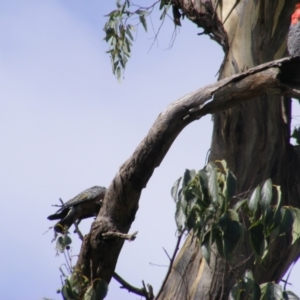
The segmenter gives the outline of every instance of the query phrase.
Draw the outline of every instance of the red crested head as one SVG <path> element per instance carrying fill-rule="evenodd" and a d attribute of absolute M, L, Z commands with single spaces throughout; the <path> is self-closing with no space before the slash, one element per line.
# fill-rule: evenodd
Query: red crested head
<path fill-rule="evenodd" d="M 300 19 L 300 3 L 299 3 L 295 5 L 295 10 L 291 17 L 291 25 L 293 25 L 297 24 Z"/>

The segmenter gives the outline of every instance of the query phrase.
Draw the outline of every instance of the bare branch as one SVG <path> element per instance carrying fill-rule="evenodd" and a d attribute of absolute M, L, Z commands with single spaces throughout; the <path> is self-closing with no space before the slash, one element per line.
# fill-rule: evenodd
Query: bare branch
<path fill-rule="evenodd" d="M 159 291 L 156 297 L 156 299 L 158 299 L 160 295 L 163 290 L 168 278 L 170 273 L 171 273 L 173 266 L 174 261 L 176 256 L 179 249 L 179 247 L 183 234 L 182 232 L 178 237 L 176 245 L 173 254 L 171 259 L 170 257 L 170 264 L 166 275 Z"/>
<path fill-rule="evenodd" d="M 132 234 L 124 234 L 119 232 L 115 232 L 111 231 L 112 232 L 107 232 L 102 234 L 102 235 L 104 239 L 119 238 L 124 239 L 130 241 L 131 241 L 135 240 L 136 236 L 138 232 L 139 231 L 137 231 Z"/>
<path fill-rule="evenodd" d="M 140 289 L 133 286 L 127 282 L 115 272 L 114 271 L 113 277 L 115 280 L 121 284 L 121 288 L 127 289 L 128 291 L 138 295 L 146 298 L 146 300 L 150 300 L 154 299 L 152 286 L 148 284 L 148 291 L 143 280 L 143 285 L 144 287 Z"/>

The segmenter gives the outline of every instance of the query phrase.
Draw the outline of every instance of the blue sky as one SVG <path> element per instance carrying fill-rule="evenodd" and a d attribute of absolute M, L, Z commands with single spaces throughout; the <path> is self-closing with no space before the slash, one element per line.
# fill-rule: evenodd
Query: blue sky
<path fill-rule="evenodd" d="M 55 292 L 60 286 L 59 267 L 64 261 L 63 256 L 55 257 L 52 231 L 43 234 L 53 223 L 45 218 L 56 210 L 50 205 L 58 203 L 59 196 L 66 201 L 85 189 L 95 185 L 108 186 L 114 175 L 147 133 L 157 116 L 169 104 L 187 93 L 214 81 L 222 58 L 222 51 L 218 45 L 204 36 L 196 36 L 202 30 L 185 21 L 171 50 L 167 50 L 175 26 L 167 19 L 154 46 L 149 51 L 154 34 L 149 25 L 149 34 L 138 28 L 132 54 L 123 81 L 120 85 L 112 74 L 106 45 L 103 41 L 104 16 L 114 8 L 114 1 L 99 1 L 15 0 L 11 1 L 0 1 L 0 137 L 0 177 L 1 181 L 0 198 L 5 205 L 2 209 L 3 214 L 0 220 L 1 250 L 0 298 L 9 300 L 24 299 L 61 298 Z M 141 197 L 139 210 L 130 232 L 139 231 L 137 239 L 133 242 L 125 244 L 119 259 L 116 271 L 132 284 L 141 287 L 141 281 L 152 284 L 156 293 L 167 269 L 168 260 L 162 246 L 171 254 L 176 243 L 174 215 L 175 207 L 170 195 L 171 186 L 186 168 L 200 169 L 204 166 L 206 154 L 210 146 L 212 126 L 211 117 L 207 116 L 187 127 L 176 140 L 160 167 L 156 169 Z M 107 299 L 139 299 L 139 297 L 122 290 L 112 279 Z M 84 233 L 88 232 L 92 220 L 84 221 L 81 228 Z M 74 235 L 74 255 L 78 254 L 80 244 Z M 153 24 L 157 30 L 159 15 L 153 14 Z M 292 274 L 296 278 L 299 271 L 295 268 Z M 300 294 L 299 285 L 293 289 Z"/>

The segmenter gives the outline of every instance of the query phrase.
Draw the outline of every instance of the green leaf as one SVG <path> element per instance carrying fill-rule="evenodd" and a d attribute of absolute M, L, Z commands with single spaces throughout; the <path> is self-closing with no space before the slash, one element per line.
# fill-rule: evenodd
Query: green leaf
<path fill-rule="evenodd" d="M 61 292 L 65 299 L 70 300 L 76 300 L 78 299 L 78 295 L 74 289 L 73 289 L 71 284 L 68 279 L 65 279 L 65 283 L 62 288 L 61 291 Z"/>
<path fill-rule="evenodd" d="M 211 247 L 212 241 L 212 230 L 209 230 L 205 235 L 201 247 L 202 256 L 204 257 L 208 265 L 210 264 Z"/>
<path fill-rule="evenodd" d="M 236 211 L 237 211 L 244 206 L 245 206 L 245 205 L 248 201 L 248 199 L 244 199 L 239 201 L 234 205 L 233 209 Z"/>
<path fill-rule="evenodd" d="M 291 210 L 287 207 L 283 207 L 282 209 L 281 207 L 282 219 L 282 220 L 279 227 L 279 235 L 285 233 L 291 229 L 294 223 L 294 216 L 292 210 Z"/>
<path fill-rule="evenodd" d="M 238 214 L 235 210 L 231 209 L 228 209 L 227 211 L 230 219 L 235 221 L 239 222 L 239 218 Z"/>
<path fill-rule="evenodd" d="M 106 297 L 108 289 L 108 287 L 107 283 L 103 280 L 98 280 L 96 284 L 96 286 L 94 289 L 93 286 L 91 286 L 87 289 L 85 294 L 83 300 L 102 300 Z"/>
<path fill-rule="evenodd" d="M 274 227 L 274 214 L 273 210 L 269 207 L 267 208 L 266 208 L 263 214 L 263 223 L 265 230 L 267 233 L 269 235 L 271 231 Z"/>
<path fill-rule="evenodd" d="M 193 229 L 195 233 L 196 235 L 198 231 L 201 230 L 201 224 L 203 221 L 201 218 L 200 213 L 199 215 L 200 208 L 198 205 L 194 205 L 192 209 L 187 213 L 186 212 L 186 217 L 187 219 L 185 223 L 188 230 L 189 231 Z"/>
<path fill-rule="evenodd" d="M 122 68 L 118 67 L 116 69 L 116 75 L 119 82 L 121 81 L 121 69 Z"/>
<path fill-rule="evenodd" d="M 296 144 L 299 145 L 300 145 L 300 127 L 294 127 L 293 133 L 292 133 L 291 137 L 295 139 L 296 140 Z"/>
<path fill-rule="evenodd" d="M 164 6 L 170 6 L 171 2 L 170 0 L 161 0 L 160 3 L 160 7 L 159 8 L 160 10 L 164 8 Z"/>
<path fill-rule="evenodd" d="M 175 204 L 178 200 L 178 190 L 180 182 L 182 178 L 183 177 L 181 177 L 177 179 L 173 185 L 171 189 L 171 195 L 175 202 Z"/>
<path fill-rule="evenodd" d="M 259 285 L 254 281 L 252 284 L 251 290 L 249 292 L 249 296 L 250 294 L 249 300 L 251 299 L 253 300 L 260 299 L 261 295 L 261 291 Z"/>
<path fill-rule="evenodd" d="M 184 210 L 182 206 L 178 205 L 176 211 L 175 215 L 175 219 L 178 231 L 181 232 L 183 232 L 185 228 L 186 218 L 186 216 Z"/>
<path fill-rule="evenodd" d="M 281 207 L 282 195 L 280 186 L 273 186 L 276 188 L 277 194 L 277 201 L 276 208 L 274 214 L 274 222 L 276 228 L 278 226 L 281 221 Z"/>
<path fill-rule="evenodd" d="M 232 172 L 230 170 L 227 174 L 226 180 L 225 197 L 226 201 L 229 202 L 232 198 L 234 195 L 236 191 L 236 178 Z"/>
<path fill-rule="evenodd" d="M 146 19 L 144 15 L 140 15 L 139 18 L 139 19 L 143 26 L 145 31 L 147 32 L 147 26 Z"/>
<path fill-rule="evenodd" d="M 255 282 L 251 270 L 246 270 L 245 274 L 242 280 L 237 283 L 231 290 L 230 292 L 229 299 L 234 300 L 246 299 L 249 300 L 256 300 L 260 299 L 261 293 L 259 285 Z"/>
<path fill-rule="evenodd" d="M 131 40 L 132 41 L 134 41 L 134 39 L 131 32 L 131 27 L 128 25 L 126 28 L 126 33 Z"/>
<path fill-rule="evenodd" d="M 228 221 L 230 221 L 229 215 L 226 213 L 224 214 L 220 217 L 218 223 L 220 228 L 223 232 L 227 229 L 226 228 Z"/>
<path fill-rule="evenodd" d="M 256 209 L 257 211 L 257 207 L 260 197 L 260 187 L 258 186 L 253 192 L 249 200 L 249 202 L 248 206 L 253 215 L 255 215 Z"/>
<path fill-rule="evenodd" d="M 282 287 L 278 284 L 276 284 L 272 282 L 268 282 L 260 285 L 261 291 L 261 296 L 260 300 L 264 300 L 279 299 L 277 300 L 283 299 Z"/>
<path fill-rule="evenodd" d="M 183 176 L 182 188 L 185 188 L 195 176 L 196 174 L 195 170 L 192 170 L 186 169 Z"/>
<path fill-rule="evenodd" d="M 244 278 L 245 283 L 247 280 L 254 280 L 253 274 L 251 270 L 248 269 L 245 271 Z"/>
<path fill-rule="evenodd" d="M 283 299 L 286 300 L 300 300 L 300 298 L 295 294 L 291 291 L 284 291 L 283 294 Z"/>
<path fill-rule="evenodd" d="M 241 298 L 242 293 L 244 289 L 243 284 L 242 280 L 241 282 L 240 280 L 238 283 L 234 285 L 230 291 L 230 293 L 228 299 L 231 300 L 240 300 Z"/>
<path fill-rule="evenodd" d="M 195 185 L 195 181 L 194 179 L 189 182 L 189 183 L 183 190 L 183 192 L 185 199 L 189 204 L 189 205 L 193 206 L 196 202 L 198 198 L 196 195 L 197 194 L 195 190 L 197 189 L 197 186 Z"/>
<path fill-rule="evenodd" d="M 201 191 L 202 195 L 202 199 L 201 199 L 206 205 L 207 207 L 210 203 L 210 198 L 208 188 L 208 178 L 207 174 L 205 170 L 201 170 L 198 172 L 199 184 L 199 188 Z"/>
<path fill-rule="evenodd" d="M 264 240 L 265 242 L 263 231 L 264 229 L 260 219 L 259 222 L 257 222 L 254 224 L 249 228 L 250 238 L 250 242 L 255 253 L 260 257 L 262 257 L 264 253 Z"/>
<path fill-rule="evenodd" d="M 254 281 L 254 279 L 253 274 L 251 270 L 246 270 L 245 274 L 243 278 L 244 286 L 244 290 L 243 299 L 249 299 L 253 300 L 260 299 L 261 293 L 259 285 Z"/>
<path fill-rule="evenodd" d="M 224 160 L 217 160 L 216 162 L 220 163 L 222 166 L 224 170 L 228 170 L 227 166 L 227 162 L 223 159 Z"/>
<path fill-rule="evenodd" d="M 297 241 L 300 236 L 300 209 L 296 208 L 290 208 L 293 214 L 294 218 L 294 220 L 292 230 L 292 238 L 293 236 L 292 243 L 290 244 L 294 244 Z"/>
<path fill-rule="evenodd" d="M 72 242 L 71 237 L 70 239 L 69 235 L 65 234 L 60 236 L 59 236 L 56 241 L 56 250 L 61 253 L 63 253 L 67 246 L 69 246 Z"/>
<path fill-rule="evenodd" d="M 240 238 L 240 226 L 238 222 L 236 221 L 232 221 L 229 219 L 228 219 L 225 230 L 223 232 L 223 247 L 224 257 L 228 259 L 233 252 Z"/>
<path fill-rule="evenodd" d="M 160 17 L 160 20 L 163 20 L 167 14 L 168 8 L 164 7 L 163 10 L 163 11 Z"/>
<path fill-rule="evenodd" d="M 208 180 L 208 187 L 209 193 L 211 197 L 213 203 L 216 204 L 218 203 L 219 194 L 218 189 L 217 175 L 217 171 L 215 166 L 213 163 L 209 163 L 206 167 L 207 174 Z"/>
<path fill-rule="evenodd" d="M 266 180 L 262 187 L 261 192 L 261 196 L 260 203 L 263 211 L 267 209 L 270 205 L 270 204 L 272 197 L 272 182 L 269 178 L 268 180 Z"/>

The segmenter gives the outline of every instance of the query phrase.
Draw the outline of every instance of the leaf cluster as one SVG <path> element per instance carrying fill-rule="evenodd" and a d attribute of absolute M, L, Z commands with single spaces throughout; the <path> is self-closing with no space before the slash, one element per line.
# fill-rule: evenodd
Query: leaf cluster
<path fill-rule="evenodd" d="M 109 45 L 109 49 L 106 53 L 110 54 L 113 73 L 117 78 L 120 81 L 122 73 L 125 69 L 126 65 L 131 54 L 131 48 L 133 39 L 133 31 L 135 31 L 137 24 L 136 26 L 129 24 L 129 20 L 132 20 L 132 17 L 137 16 L 145 31 L 147 31 L 147 26 L 146 17 L 149 15 L 151 7 L 147 8 L 143 8 L 141 7 L 133 12 L 129 10 L 131 6 L 131 1 L 125 0 L 122 4 L 118 0 L 116 5 L 116 9 L 109 13 L 106 17 L 108 17 L 108 21 L 105 24 L 104 29 L 105 35 L 104 39 Z"/>
<path fill-rule="evenodd" d="M 121 75 L 121 70 L 124 70 L 129 57 L 131 52 L 131 47 L 133 39 L 132 32 L 135 28 L 131 24 L 127 24 L 127 20 L 131 14 L 128 9 L 130 2 L 126 0 L 122 5 L 118 0 L 117 5 L 117 9 L 111 12 L 107 15 L 108 19 L 104 27 L 105 35 L 104 39 L 109 45 L 109 50 L 106 52 L 110 54 L 113 73 L 120 81 Z"/>
<path fill-rule="evenodd" d="M 134 41 L 133 34 L 137 27 L 141 24 L 146 33 L 148 29 L 147 18 L 152 12 L 156 4 L 160 3 L 159 9 L 163 11 L 159 19 L 163 21 L 167 15 L 167 13 L 172 4 L 170 0 L 163 0 L 157 1 L 148 7 L 137 6 L 130 1 L 126 0 L 122 3 L 118 0 L 116 1 L 116 9 L 112 11 L 106 16 L 108 19 L 103 29 L 105 33 L 104 40 L 109 44 L 109 49 L 106 53 L 110 54 L 112 69 L 113 73 L 117 78 L 120 81 L 126 67 L 127 62 L 131 55 L 131 50 L 132 42 Z M 131 24 L 136 20 L 138 20 L 137 24 Z"/>
<path fill-rule="evenodd" d="M 254 300 L 258 299 L 263 300 L 271 299 L 294 300 L 300 300 L 300 298 L 292 292 L 290 291 L 283 290 L 282 286 L 273 282 L 269 282 L 258 285 L 255 281 L 252 274 L 251 270 L 246 270 L 246 271 L 242 279 L 237 282 L 230 291 L 229 300 L 238 300 L 245 299 Z"/>
<path fill-rule="evenodd" d="M 64 300 L 75 300 L 80 299 L 80 291 L 87 289 L 83 297 L 84 300 L 99 300 L 104 299 L 106 295 L 108 290 L 108 286 L 106 282 L 100 279 L 97 279 L 92 282 L 91 283 L 87 277 L 83 275 L 82 270 L 76 270 L 72 265 L 71 257 L 69 252 L 72 241 L 67 231 L 63 234 L 59 234 L 56 240 L 56 247 L 57 253 L 64 253 L 66 261 L 64 265 L 66 268 L 68 273 L 66 274 L 60 266 L 61 278 L 65 279 L 63 284 L 62 282 L 62 288 L 57 292 L 61 293 Z"/>
<path fill-rule="evenodd" d="M 300 215 L 300 209 L 288 206 L 282 206 L 282 195 L 280 186 L 274 186 L 269 178 L 261 187 L 259 186 L 254 189 L 251 196 L 244 207 L 244 211 L 247 213 L 251 225 L 248 228 L 251 245 L 254 252 L 257 258 L 263 258 L 267 255 L 270 243 L 277 237 L 288 233 L 292 235 L 291 244 L 289 245 L 293 245 L 300 235 L 299 219 Z M 276 202 L 271 206 L 271 201 Z M 273 195 L 273 190 L 276 193 Z"/>
<path fill-rule="evenodd" d="M 203 169 L 197 172 L 194 170 L 185 170 L 183 178 L 179 178 L 174 184 L 171 191 L 172 196 L 176 204 L 175 218 L 178 231 L 182 233 L 183 231 L 192 232 L 193 236 L 197 237 L 201 245 L 202 254 L 208 264 L 210 263 L 211 247 L 214 242 L 216 244 L 218 251 L 225 259 L 230 260 L 239 242 L 243 240 L 245 236 L 249 237 L 253 252 L 255 256 L 256 260 L 261 260 L 267 255 L 270 243 L 278 236 L 285 234 L 292 234 L 291 245 L 300 237 L 300 210 L 292 207 L 282 206 L 282 194 L 279 186 L 273 185 L 270 179 L 263 183 L 262 187 L 259 186 L 254 189 L 249 199 L 239 199 L 234 196 L 236 192 L 236 179 L 234 175 L 227 167 L 226 161 L 222 160 L 215 163 L 210 163 Z M 248 219 L 244 224 L 240 217 L 241 214 Z M 181 180 L 182 182 L 181 187 L 179 188 Z M 235 205 L 232 204 L 234 198 Z M 243 234 L 247 231 L 247 235 Z"/>
<path fill-rule="evenodd" d="M 88 286 L 88 287 L 83 297 L 84 300 L 99 300 L 104 299 L 106 295 L 108 290 L 108 286 L 105 281 L 100 279 L 96 280 L 90 285 L 88 278 L 82 275 L 80 271 L 75 270 L 72 274 L 65 279 L 65 283 L 62 288 L 61 292 L 64 300 L 75 300 L 79 299 L 79 292 Z"/>

